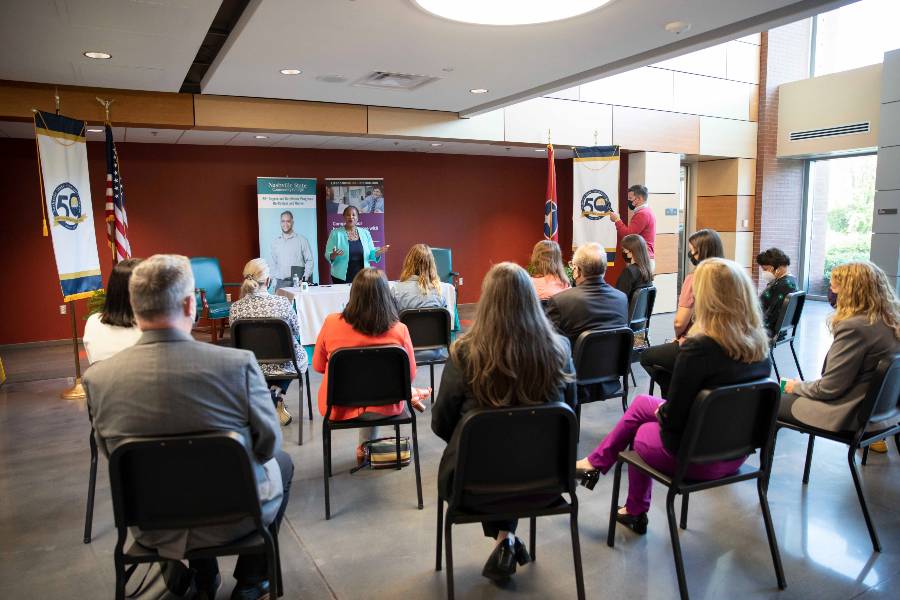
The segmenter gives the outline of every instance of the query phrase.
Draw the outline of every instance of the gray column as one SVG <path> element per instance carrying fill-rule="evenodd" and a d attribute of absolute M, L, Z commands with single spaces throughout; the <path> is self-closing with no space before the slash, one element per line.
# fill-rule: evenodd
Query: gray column
<path fill-rule="evenodd" d="M 885 54 L 883 66 L 876 185 L 870 259 L 883 269 L 892 280 L 895 290 L 900 291 L 900 49 Z"/>

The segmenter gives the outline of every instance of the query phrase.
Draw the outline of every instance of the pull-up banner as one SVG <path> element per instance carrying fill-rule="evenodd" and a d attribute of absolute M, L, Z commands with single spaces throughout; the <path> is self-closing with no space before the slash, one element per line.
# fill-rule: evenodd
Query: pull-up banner
<path fill-rule="evenodd" d="M 54 114 L 39 111 L 34 114 L 36 141 L 38 147 L 40 176 L 46 209 L 46 217 L 52 239 L 62 294 L 66 302 L 88 297 L 103 287 L 96 243 L 86 150 L 85 122 Z"/>
<path fill-rule="evenodd" d="M 613 265 L 617 244 L 617 235 L 615 225 L 609 218 L 609 213 L 614 211 L 618 204 L 619 174 L 619 146 L 576 147 L 573 162 L 573 248 L 592 242 L 600 243 L 606 249 L 608 264 Z"/>
<path fill-rule="evenodd" d="M 297 273 L 298 279 L 318 283 L 319 279 L 316 259 L 318 255 L 316 201 L 316 178 L 257 177 L 257 195 L 260 248 L 260 256 L 266 260 L 276 287 L 291 287 L 292 275 Z"/>
<path fill-rule="evenodd" d="M 385 202 L 384 193 L 384 180 L 380 178 L 326 178 L 325 182 L 326 208 L 326 229 L 330 234 L 331 230 L 344 225 L 343 210 L 349 206 L 357 208 L 359 215 L 358 226 L 369 230 L 376 248 L 384 246 L 386 242 L 384 223 Z"/>

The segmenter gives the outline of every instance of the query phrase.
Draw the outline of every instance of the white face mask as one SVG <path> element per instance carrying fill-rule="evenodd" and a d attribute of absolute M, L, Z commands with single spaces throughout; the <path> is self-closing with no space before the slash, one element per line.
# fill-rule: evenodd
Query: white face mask
<path fill-rule="evenodd" d="M 767 283 L 770 283 L 775 280 L 775 274 L 772 272 L 763 270 L 761 273 L 762 280 Z"/>

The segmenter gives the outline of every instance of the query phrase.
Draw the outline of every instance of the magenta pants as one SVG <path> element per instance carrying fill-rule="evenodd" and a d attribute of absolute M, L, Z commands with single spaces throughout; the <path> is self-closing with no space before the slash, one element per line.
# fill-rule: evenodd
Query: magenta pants
<path fill-rule="evenodd" d="M 674 474 L 678 461 L 663 445 L 655 412 L 664 400 L 648 395 L 638 395 L 612 430 L 588 457 L 590 464 L 605 474 L 615 465 L 617 455 L 633 443 L 633 448 L 647 464 L 664 473 Z M 649 476 L 628 464 L 628 496 L 625 506 L 628 513 L 634 515 L 647 512 L 650 508 L 652 480 Z M 733 473 L 745 462 L 746 458 L 692 465 L 688 468 L 687 475 L 692 480 L 715 480 Z"/>

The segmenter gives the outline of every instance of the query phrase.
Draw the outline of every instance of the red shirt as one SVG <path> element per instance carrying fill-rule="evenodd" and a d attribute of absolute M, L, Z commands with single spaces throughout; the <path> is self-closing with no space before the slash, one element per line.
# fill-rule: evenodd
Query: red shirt
<path fill-rule="evenodd" d="M 312 365 L 315 370 L 325 375 L 319 389 L 317 401 L 320 414 L 324 416 L 327 409 L 327 396 L 328 382 L 327 363 L 331 354 L 341 348 L 386 345 L 395 345 L 403 347 L 409 356 L 411 381 L 416 375 L 415 357 L 412 342 L 406 325 L 398 322 L 384 334 L 377 336 L 369 336 L 357 331 L 345 321 L 340 313 L 334 313 L 327 316 L 317 338 Z M 394 404 L 374 407 L 345 407 L 333 406 L 329 420 L 336 421 L 354 419 L 364 412 L 374 412 L 389 416 L 399 415 L 404 411 L 405 401 Z"/>
<path fill-rule="evenodd" d="M 630 234 L 637 234 L 644 238 L 647 244 L 650 258 L 655 258 L 654 248 L 656 232 L 656 221 L 655 216 L 647 205 L 643 205 L 633 213 L 627 226 L 621 219 L 615 222 L 615 226 L 620 239 Z"/>

